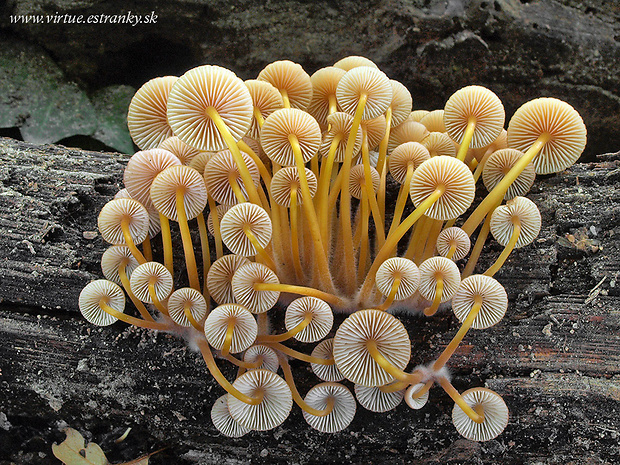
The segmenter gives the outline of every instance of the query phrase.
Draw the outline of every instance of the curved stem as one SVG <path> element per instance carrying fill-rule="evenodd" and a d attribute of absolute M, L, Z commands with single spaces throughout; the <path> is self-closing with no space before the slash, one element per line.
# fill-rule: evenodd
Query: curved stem
<path fill-rule="evenodd" d="M 337 111 L 337 102 L 336 95 L 334 94 L 329 94 L 328 97 L 328 103 L 329 107 L 328 114 L 329 116 Z"/>
<path fill-rule="evenodd" d="M 489 212 L 475 242 L 465 267 L 462 273 L 462 279 L 464 279 L 472 274 L 480 256 L 489 232 L 490 230 L 490 224 L 493 211 L 501 204 L 501 199 Z"/>
<path fill-rule="evenodd" d="M 154 321 L 153 317 L 150 314 L 144 305 L 133 293 L 130 286 L 130 282 L 127 276 L 126 271 L 126 265 L 125 258 L 121 263 L 118 270 L 120 279 L 124 289 L 127 293 L 131 300 L 138 310 L 142 317 L 144 319 L 148 321 Z"/>
<path fill-rule="evenodd" d="M 216 249 L 216 256 L 219 260 L 223 255 L 223 245 L 221 236 L 220 231 L 220 222 L 216 206 L 215 201 L 209 194 L 208 200 L 211 217 L 213 225 Z"/>
<path fill-rule="evenodd" d="M 404 180 L 400 187 L 395 207 L 391 225 L 388 234 L 388 236 L 393 233 L 393 232 L 400 223 L 401 219 L 409 192 L 410 182 L 414 171 L 414 167 L 413 163 L 409 163 L 407 167 L 406 175 Z"/>
<path fill-rule="evenodd" d="M 272 178 L 268 170 L 260 158 L 243 139 L 238 142 L 239 148 L 249 155 L 257 166 L 260 174 L 267 188 L 269 190 Z"/>
<path fill-rule="evenodd" d="M 299 352 L 292 349 L 280 343 L 276 342 L 277 343 L 267 343 L 268 346 L 276 350 L 296 359 L 310 363 L 321 365 L 333 365 L 335 362 L 333 358 L 327 359 L 316 357 Z"/>
<path fill-rule="evenodd" d="M 246 362 L 237 358 L 230 354 L 225 355 L 222 353 L 223 358 L 224 358 L 232 363 L 237 366 L 244 369 L 257 369 L 262 365 L 263 361 L 262 356 L 259 357 L 257 361 L 253 362 Z M 240 376 L 241 372 L 238 376 Z"/>
<path fill-rule="evenodd" d="M 445 377 L 439 378 L 439 383 L 446 392 L 453 400 L 464 412 L 474 422 L 479 424 L 484 422 L 484 414 L 479 414 L 467 404 L 463 398 L 460 394 Z"/>
<path fill-rule="evenodd" d="M 291 104 L 288 96 L 288 92 L 284 89 L 279 89 L 280 92 L 283 100 L 284 106 L 284 108 L 288 108 L 287 109 L 291 108 Z"/>
<path fill-rule="evenodd" d="M 161 227 L 161 233 L 164 252 L 164 263 L 169 272 L 174 276 L 173 263 L 173 253 L 171 233 L 169 220 L 165 216 L 160 213 L 159 215 Z"/>
<path fill-rule="evenodd" d="M 236 198 L 238 203 L 244 203 L 247 201 L 239 184 L 236 178 L 236 174 L 234 173 L 230 173 L 228 177 L 229 184 Z M 262 202 L 260 205 L 262 206 Z"/>
<path fill-rule="evenodd" d="M 178 189 L 176 193 L 176 203 L 178 222 L 181 234 L 185 258 L 186 268 L 190 284 L 192 288 L 200 292 L 201 288 L 198 276 L 197 268 L 191 235 L 189 229 L 187 217 L 184 204 L 184 194 L 182 189 Z"/>
<path fill-rule="evenodd" d="M 419 262 L 422 262 L 434 255 L 437 240 L 438 236 L 442 229 L 443 221 L 434 219 L 431 219 L 431 224 L 429 232 L 426 241 L 426 245 L 424 249 L 421 257 Z"/>
<path fill-rule="evenodd" d="M 135 259 L 141 264 L 146 263 L 146 259 L 136 246 L 130 233 L 129 226 L 129 218 L 121 220 L 121 228 L 124 238 L 126 245 L 130 250 Z"/>
<path fill-rule="evenodd" d="M 154 287 L 156 282 L 151 278 L 148 285 L 149 295 L 154 305 L 159 312 L 167 316 L 169 316 L 168 310 L 159 299 L 157 295 Z"/>
<path fill-rule="evenodd" d="M 189 302 L 184 305 L 184 314 L 185 316 L 193 327 L 199 331 L 203 331 L 203 327 L 201 326 L 199 322 L 196 321 L 190 309 L 193 303 Z"/>
<path fill-rule="evenodd" d="M 241 392 L 237 389 L 226 379 L 217 366 L 214 359 L 209 346 L 205 339 L 199 338 L 197 344 L 211 374 L 222 387 L 230 394 L 242 402 L 251 405 L 259 405 L 263 400 L 263 394 L 259 392 L 257 397 L 251 397 Z"/>
<path fill-rule="evenodd" d="M 301 397 L 296 387 L 294 380 L 288 361 L 283 357 L 279 357 L 281 366 L 285 377 L 285 380 L 291 390 L 292 396 L 296 404 L 304 411 L 314 416 L 324 417 L 328 415 L 333 411 L 334 403 L 334 399 L 329 397 L 326 408 L 322 410 L 316 409 L 308 405 Z"/>
<path fill-rule="evenodd" d="M 457 157 L 460 161 L 464 162 L 472 139 L 476 128 L 476 121 L 474 117 L 470 117 L 466 128 L 464 134 L 463 139 L 460 145 L 458 150 Z"/>
<path fill-rule="evenodd" d="M 252 244 L 256 250 L 261 259 L 265 261 L 265 263 L 272 271 L 276 272 L 276 266 L 271 257 L 262 246 L 261 246 L 256 237 L 251 230 L 251 228 L 248 224 L 243 227 L 243 231 Z"/>
<path fill-rule="evenodd" d="M 384 370 L 396 379 L 411 384 L 416 384 L 421 380 L 421 375 L 417 372 L 411 373 L 407 373 L 393 365 L 393 364 L 382 355 L 377 346 L 375 341 L 370 340 L 366 342 L 366 348 L 376 363 Z"/>
<path fill-rule="evenodd" d="M 314 297 L 318 298 L 338 307 L 343 308 L 347 306 L 347 301 L 335 295 L 313 288 L 288 284 L 278 283 L 255 283 L 253 287 L 255 291 L 269 291 L 284 292 Z"/>
<path fill-rule="evenodd" d="M 501 201 L 510 186 L 526 167 L 538 154 L 550 139 L 550 134 L 544 133 L 539 136 L 537 140 L 513 166 L 505 176 L 485 198 L 472 213 L 461 228 L 470 236 L 487 214 L 497 203 Z"/>
<path fill-rule="evenodd" d="M 227 329 L 225 336 L 223 345 L 221 349 L 221 353 L 225 356 L 229 354 L 235 327 L 236 323 L 235 319 L 231 318 L 228 322 Z"/>
<path fill-rule="evenodd" d="M 520 223 L 516 220 L 517 222 L 514 226 L 514 230 L 508 243 L 500 255 L 495 262 L 484 274 L 491 277 L 499 270 L 506 260 L 514 248 L 519 238 L 520 234 Z"/>
<path fill-rule="evenodd" d="M 258 107 L 254 107 L 253 114 L 254 117 L 260 129 L 261 128 L 264 123 L 264 118 L 259 108 Z"/>
<path fill-rule="evenodd" d="M 397 293 L 399 287 L 401 282 L 401 276 L 397 275 L 395 278 L 389 293 L 385 301 L 382 305 L 377 308 L 380 310 L 387 310 L 393 302 Z"/>
<path fill-rule="evenodd" d="M 152 250 L 150 238 L 150 234 L 148 232 L 147 234 L 144 241 L 142 245 L 143 247 L 143 253 L 146 260 L 147 261 L 153 261 L 152 254 Z"/>
<path fill-rule="evenodd" d="M 438 276 L 436 283 L 435 296 L 431 306 L 424 309 L 424 314 L 427 316 L 431 316 L 435 314 L 441 301 L 444 287 L 444 282 L 441 276 Z"/>
<path fill-rule="evenodd" d="M 282 342 L 287 340 L 293 337 L 306 328 L 312 321 L 313 317 L 313 313 L 307 313 L 304 318 L 300 323 L 290 330 L 284 333 L 276 335 L 272 335 L 258 336 L 256 342 L 257 343 Z"/>
<path fill-rule="evenodd" d="M 116 310 L 109 306 L 107 302 L 106 303 L 107 298 L 102 298 L 99 303 L 99 307 L 105 312 L 118 319 L 126 323 L 136 326 L 148 329 L 158 330 L 165 331 L 172 329 L 171 327 L 165 324 L 152 321 L 148 321 L 133 317 L 125 314 Z"/>
<path fill-rule="evenodd" d="M 482 304 L 482 296 L 475 296 L 475 302 L 467 317 L 459 330 L 447 347 L 444 350 L 438 359 L 433 363 L 433 370 L 437 371 L 444 367 L 446 363 L 456 350 L 473 323 L 481 308 Z"/>
<path fill-rule="evenodd" d="M 238 167 L 239 173 L 243 181 L 245 188 L 248 193 L 250 201 L 260 206 L 262 206 L 257 190 L 237 144 L 225 123 L 220 116 L 215 108 L 209 107 L 204 111 L 213 121 L 222 137 L 226 143 L 232 154 Z"/>

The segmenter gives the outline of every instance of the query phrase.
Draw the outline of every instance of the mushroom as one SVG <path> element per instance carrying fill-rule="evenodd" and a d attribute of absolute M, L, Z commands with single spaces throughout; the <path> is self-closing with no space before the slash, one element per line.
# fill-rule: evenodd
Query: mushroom
<path fill-rule="evenodd" d="M 187 327 L 192 326 L 198 330 L 202 330 L 201 322 L 207 314 L 207 304 L 205 298 L 198 290 L 191 288 L 181 288 L 174 291 L 170 296 L 168 300 L 168 312 L 171 319 L 179 325 Z"/>
<path fill-rule="evenodd" d="M 354 386 L 355 395 L 361 406 L 370 411 L 378 413 L 383 413 L 394 409 L 402 402 L 404 394 L 404 389 L 388 393 L 384 392 L 378 387 L 368 387 L 356 384 Z"/>
<path fill-rule="evenodd" d="M 306 111 L 311 101 L 313 93 L 313 87 L 309 76 L 303 69 L 301 65 L 287 60 L 283 60 L 270 63 L 260 72 L 257 79 L 261 81 L 267 81 L 279 90 L 283 100 L 284 108 L 294 108 Z"/>
<path fill-rule="evenodd" d="M 148 233 L 149 227 L 149 216 L 147 210 L 138 201 L 131 199 L 115 199 L 106 203 L 99 214 L 98 219 L 98 228 L 102 236 L 105 241 L 114 245 L 126 245 L 130 250 L 135 259 L 140 263 L 145 263 L 146 260 L 140 251 L 137 249 L 136 244 L 141 244 L 145 239 Z"/>
<path fill-rule="evenodd" d="M 495 392 L 485 388 L 473 388 L 466 391 L 462 394 L 462 404 L 455 403 L 452 414 L 453 423 L 459 433 L 467 439 L 475 441 L 487 441 L 495 438 L 506 428 L 509 418 L 508 408 L 502 398 Z M 469 416 L 467 407 L 482 416 L 482 421 L 476 421 Z"/>
<path fill-rule="evenodd" d="M 524 197 L 516 197 L 505 204 L 495 209 L 491 217 L 490 230 L 494 237 L 504 248 L 501 254 L 496 261 L 484 274 L 488 276 L 492 276 L 498 271 L 514 248 L 519 248 L 529 244 L 538 236 L 541 226 L 541 216 L 539 211 L 534 202 Z"/>
<path fill-rule="evenodd" d="M 255 369 L 265 369 L 277 373 L 279 366 L 279 362 L 277 354 L 273 349 L 265 345 L 259 344 L 254 344 L 244 352 L 243 361 L 249 364 L 256 364 Z"/>
<path fill-rule="evenodd" d="M 133 272 L 130 279 L 130 287 L 132 291 L 139 300 L 146 303 L 152 303 L 162 314 L 167 315 L 168 311 L 162 302 L 166 300 L 172 291 L 173 287 L 173 277 L 165 266 L 157 262 L 147 262 L 137 267 Z"/>
<path fill-rule="evenodd" d="M 458 268 L 452 260 L 444 257 L 431 257 L 420 264 L 420 283 L 419 292 L 425 299 L 432 302 L 431 306 L 424 309 L 425 316 L 433 316 L 437 310 L 440 303 L 450 300 L 458 290 L 461 283 L 461 276 Z"/>
<path fill-rule="evenodd" d="M 446 133 L 446 128 L 444 122 L 444 109 L 438 109 L 427 113 L 418 121 L 425 126 L 429 132 L 433 132 Z"/>
<path fill-rule="evenodd" d="M 419 384 L 411 385 L 405 392 L 404 397 L 405 401 L 410 408 L 416 410 L 423 408 L 426 404 L 428 400 L 429 396 L 428 389 L 425 389 L 426 385 L 422 383 L 417 383 Z"/>
<path fill-rule="evenodd" d="M 430 111 L 421 109 L 417 110 L 413 110 L 408 117 L 406 121 L 410 121 L 419 122 L 422 118 L 430 113 Z"/>
<path fill-rule="evenodd" d="M 320 383 L 309 390 L 304 400 L 305 404 L 313 409 L 322 411 L 329 410 L 329 413 L 325 415 L 315 415 L 308 409 L 303 409 L 303 416 L 307 423 L 313 428 L 324 433 L 334 433 L 342 430 L 349 426 L 355 415 L 356 409 L 356 404 L 355 399 L 349 390 L 343 385 L 336 383 Z"/>
<path fill-rule="evenodd" d="M 293 337 L 298 341 L 308 343 L 320 341 L 328 334 L 332 327 L 333 323 L 333 315 L 331 309 L 327 303 L 315 297 L 306 296 L 296 299 L 288 305 L 285 315 L 285 324 L 286 328 L 289 333 L 294 333 Z"/>
<path fill-rule="evenodd" d="M 377 271 L 376 280 L 376 285 L 379 290 L 386 298 L 385 302 L 378 308 L 382 310 L 388 309 L 394 300 L 399 301 L 409 298 L 416 292 L 420 283 L 420 274 L 418 268 L 413 261 L 405 258 L 397 257 L 392 257 L 383 262 Z"/>
<path fill-rule="evenodd" d="M 130 134 L 137 146 L 142 150 L 151 149 L 156 147 L 167 138 L 173 135 L 167 119 L 167 99 L 171 89 L 178 78 L 174 76 L 166 76 L 152 79 L 140 87 L 130 102 L 127 118 L 127 123 Z"/>
<path fill-rule="evenodd" d="M 338 111 L 336 96 L 336 91 L 339 80 L 345 74 L 345 70 L 335 67 L 327 67 L 317 70 L 310 78 L 313 89 L 312 100 L 308 106 L 307 110 L 318 122 L 322 130 L 329 129 L 330 125 L 327 117 Z"/>
<path fill-rule="evenodd" d="M 377 65 L 371 60 L 362 56 L 358 56 L 352 55 L 343 58 L 334 63 L 334 67 L 342 69 L 348 71 L 354 68 L 364 66 L 378 69 Z"/>
<path fill-rule="evenodd" d="M 456 149 L 454 143 L 447 134 L 440 132 L 430 132 L 420 143 L 428 150 L 430 157 L 439 156 L 449 156 L 456 157 Z"/>
<path fill-rule="evenodd" d="M 503 128 L 505 117 L 504 107 L 497 95 L 487 88 L 479 86 L 467 86 L 454 93 L 447 101 L 444 110 L 444 122 L 447 134 L 460 145 L 457 155 L 458 160 L 464 161 L 470 147 L 475 148 L 487 146 L 497 139 Z"/>
<path fill-rule="evenodd" d="M 230 414 L 228 407 L 228 394 L 225 394 L 217 399 L 213 405 L 211 411 L 211 419 L 215 428 L 227 437 L 238 438 L 243 436 L 251 431 L 251 429 L 244 427 L 234 420 Z"/>
<path fill-rule="evenodd" d="M 490 155 L 486 161 L 482 174 L 483 181 L 485 186 L 489 192 L 496 186 L 524 154 L 517 150 L 507 148 L 498 150 Z M 536 175 L 533 164 L 530 163 L 513 182 L 504 195 L 504 200 L 509 200 L 519 196 L 524 196 L 529 191 L 535 180 Z"/>
<path fill-rule="evenodd" d="M 232 290 L 232 286 L 231 282 L 235 272 L 241 267 L 251 262 L 245 257 L 234 254 L 228 254 L 216 260 L 210 267 L 207 278 L 207 288 L 211 296 L 218 304 L 235 303 L 235 299 Z"/>
<path fill-rule="evenodd" d="M 407 142 L 422 142 L 429 134 L 429 132 L 423 124 L 412 121 L 406 121 L 391 130 L 387 147 L 387 153 L 391 155 L 391 154 L 395 148 Z"/>
<path fill-rule="evenodd" d="M 437 238 L 436 245 L 438 253 L 442 256 L 452 260 L 457 261 L 465 257 L 469 251 L 471 246 L 471 242 L 468 235 L 459 227 L 450 227 L 441 231 Z"/>
<path fill-rule="evenodd" d="M 176 136 L 171 136 L 160 143 L 157 148 L 171 152 L 178 158 L 183 165 L 189 166 L 194 158 L 199 155 L 200 151 L 184 142 Z"/>
<path fill-rule="evenodd" d="M 248 193 L 249 189 L 241 175 L 239 168 L 233 155 L 229 150 L 224 150 L 211 157 L 207 163 L 204 170 L 204 178 L 206 186 L 210 196 L 217 202 L 227 205 L 231 205 L 245 202 L 249 195 Z M 240 152 L 252 181 L 252 185 L 255 189 L 259 185 L 260 177 L 258 169 L 251 157 L 244 152 Z"/>
<path fill-rule="evenodd" d="M 259 263 L 253 263 L 251 262 L 238 268 L 234 274 L 231 283 L 232 292 L 237 302 L 246 307 L 253 313 L 264 313 L 273 307 L 279 299 L 280 292 L 276 290 L 257 290 L 255 286 L 263 284 L 279 284 L 279 281 L 275 273 L 268 267 Z"/>
<path fill-rule="evenodd" d="M 246 135 L 253 139 L 258 140 L 260 136 L 260 130 L 265 118 L 275 111 L 284 107 L 284 103 L 281 95 L 277 88 L 272 85 L 268 82 L 259 80 L 246 80 L 245 83 L 251 95 L 254 108 L 252 123 Z"/>
<path fill-rule="evenodd" d="M 345 379 L 335 363 L 329 364 L 322 363 L 320 364 L 312 362 L 311 367 L 316 376 L 322 380 L 328 382 L 338 382 Z M 315 346 L 311 354 L 311 356 L 317 359 L 329 360 L 333 360 L 333 338 L 325 339 Z"/>
<path fill-rule="evenodd" d="M 244 351 L 252 345 L 256 339 L 257 335 L 257 323 L 253 316 L 246 307 L 238 304 L 223 304 L 212 310 L 207 317 L 204 324 L 204 333 L 210 345 L 216 349 L 222 351 L 223 355 L 230 353 L 238 353 Z"/>

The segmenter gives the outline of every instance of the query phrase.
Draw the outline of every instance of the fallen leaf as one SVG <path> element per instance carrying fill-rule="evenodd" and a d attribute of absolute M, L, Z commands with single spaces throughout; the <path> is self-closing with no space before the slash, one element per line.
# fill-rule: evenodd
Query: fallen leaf
<path fill-rule="evenodd" d="M 54 456 L 60 460 L 66 465 L 108 465 L 109 463 L 100 446 L 94 443 L 87 444 L 82 435 L 77 431 L 71 428 L 68 428 L 64 431 L 67 436 L 65 440 L 61 444 L 52 444 L 52 449 Z M 137 462 L 141 465 L 146 464 Z"/>

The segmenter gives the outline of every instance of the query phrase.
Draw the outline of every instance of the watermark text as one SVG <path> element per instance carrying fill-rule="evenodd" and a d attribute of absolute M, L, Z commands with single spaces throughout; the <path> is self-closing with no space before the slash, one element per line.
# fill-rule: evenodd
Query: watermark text
<path fill-rule="evenodd" d="M 130 11 L 120 14 L 92 14 L 88 15 L 78 14 L 60 13 L 40 15 L 28 14 L 30 15 L 10 15 L 10 20 L 11 24 L 87 24 L 93 25 L 102 24 L 127 24 L 133 26 L 141 24 L 156 24 L 158 17 L 153 10 L 147 15 L 136 14 Z"/>

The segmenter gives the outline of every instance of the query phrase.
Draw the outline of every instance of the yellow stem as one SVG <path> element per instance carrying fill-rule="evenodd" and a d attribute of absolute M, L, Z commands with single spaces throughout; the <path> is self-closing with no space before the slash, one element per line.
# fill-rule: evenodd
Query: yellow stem
<path fill-rule="evenodd" d="M 360 249 L 358 260 L 358 271 L 357 275 L 360 279 L 364 277 L 367 264 L 367 260 L 369 247 L 368 226 L 369 221 L 369 201 L 367 192 L 362 185 L 361 212 L 361 217 L 360 226 L 361 230 Z"/>
<path fill-rule="evenodd" d="M 135 259 L 141 264 L 146 263 L 146 259 L 136 246 L 130 233 L 129 228 L 129 218 L 126 218 L 121 221 L 121 228 L 124 238 L 125 242 L 127 246 L 130 250 Z"/>
<path fill-rule="evenodd" d="M 177 189 L 176 196 L 176 203 L 178 222 L 181 234 L 185 258 L 186 268 L 190 284 L 191 287 L 200 292 L 201 290 L 193 246 L 184 205 L 184 194 L 183 189 Z"/>
<path fill-rule="evenodd" d="M 345 308 L 347 305 L 347 301 L 335 295 L 313 288 L 288 284 L 278 283 L 255 283 L 253 287 L 255 291 L 269 291 L 284 292 L 315 297 L 321 299 L 339 308 Z"/>
<path fill-rule="evenodd" d="M 171 233 L 169 220 L 165 216 L 160 213 L 159 215 L 161 227 L 161 233 L 162 241 L 164 252 L 164 263 L 169 272 L 174 276 L 173 263 L 173 251 Z"/>
<path fill-rule="evenodd" d="M 380 212 L 372 182 L 369 153 L 368 142 L 365 129 L 363 130 L 362 159 L 364 170 L 364 176 L 365 182 L 363 188 L 366 192 L 368 201 L 372 212 L 373 220 L 375 224 L 375 231 L 377 239 L 377 245 L 380 249 L 385 241 L 385 229 L 383 216 Z"/>
<path fill-rule="evenodd" d="M 251 230 L 251 226 L 246 224 L 243 228 L 243 231 L 254 247 L 261 259 L 265 261 L 265 263 L 272 271 L 276 272 L 276 267 L 274 262 L 270 255 L 266 251 L 259 243 L 256 237 Z"/>
<path fill-rule="evenodd" d="M 435 296 L 431 306 L 424 309 L 424 314 L 427 316 L 431 316 L 435 314 L 441 301 L 444 287 L 444 282 L 441 276 L 439 276 L 436 283 Z"/>
<path fill-rule="evenodd" d="M 208 200 L 211 217 L 213 225 L 215 242 L 216 248 L 216 256 L 219 260 L 223 255 L 223 249 L 222 240 L 220 232 L 220 222 L 216 207 L 215 201 L 209 194 Z"/>
<path fill-rule="evenodd" d="M 514 225 L 514 229 L 510 239 L 508 243 L 500 255 L 495 262 L 484 274 L 491 277 L 499 270 L 506 260 L 514 248 L 519 238 L 521 229 L 520 224 L 518 218 Z"/>
<path fill-rule="evenodd" d="M 381 306 L 377 307 L 380 310 L 387 310 L 393 302 L 398 291 L 401 281 L 401 276 L 397 275 L 395 278 L 389 293 L 385 301 Z"/>
<path fill-rule="evenodd" d="M 463 139 L 460 145 L 458 150 L 457 157 L 460 161 L 464 162 L 472 139 L 476 128 L 476 121 L 474 117 L 470 117 L 466 128 L 464 134 Z"/>
<path fill-rule="evenodd" d="M 233 317 L 228 322 L 227 329 L 224 340 L 224 343 L 221 349 L 221 353 L 225 356 L 229 354 L 235 327 L 236 325 L 236 321 Z"/>
<path fill-rule="evenodd" d="M 333 365 L 335 362 L 333 358 L 327 359 L 316 357 L 299 352 L 292 349 L 280 343 L 271 343 L 265 344 L 272 348 L 289 356 L 299 360 L 320 365 Z"/>
<path fill-rule="evenodd" d="M 311 323 L 313 318 L 313 314 L 309 312 L 305 315 L 304 319 L 300 323 L 290 330 L 284 333 L 275 335 L 266 335 L 257 337 L 256 343 L 262 343 L 283 342 L 293 337 L 303 330 Z"/>
<path fill-rule="evenodd" d="M 245 203 L 246 199 L 236 178 L 236 174 L 235 173 L 231 173 L 228 177 L 229 184 L 231 188 L 233 191 L 238 203 Z M 262 203 L 259 205 L 262 206 Z"/>
<path fill-rule="evenodd" d="M 143 247 L 143 253 L 146 260 L 147 261 L 153 261 L 152 254 L 152 250 L 150 238 L 150 236 L 147 232 L 147 234 L 144 241 L 142 245 Z"/>
<path fill-rule="evenodd" d="M 502 200 L 508 189 L 525 168 L 538 154 L 550 139 L 549 133 L 544 133 L 539 136 L 537 140 L 513 166 L 505 176 L 485 198 L 472 213 L 461 228 L 470 236 L 487 214 L 496 204 Z"/>
<path fill-rule="evenodd" d="M 280 92 L 283 100 L 284 106 L 284 108 L 288 108 L 287 109 L 291 108 L 290 99 L 289 101 L 288 92 L 284 89 L 279 89 Z"/>
<path fill-rule="evenodd" d="M 212 120 L 216 126 L 219 132 L 225 141 L 234 158 L 236 163 L 245 188 L 248 193 L 250 201 L 260 206 L 262 206 L 257 190 L 237 144 L 225 123 L 220 116 L 215 108 L 211 107 L 208 107 L 205 112 Z"/>
<path fill-rule="evenodd" d="M 155 278 L 151 278 L 148 285 L 149 295 L 154 305 L 158 311 L 164 315 L 169 316 L 168 310 L 165 306 L 159 299 L 156 293 L 155 288 Z"/>
<path fill-rule="evenodd" d="M 197 343 L 208 368 L 211 374 L 222 387 L 230 394 L 242 402 L 251 405 L 258 405 L 262 403 L 263 399 L 263 395 L 261 392 L 257 393 L 257 397 L 251 397 L 241 392 L 237 389 L 226 379 L 217 366 L 210 349 L 209 345 L 205 339 L 200 338 Z"/>
<path fill-rule="evenodd" d="M 413 261 L 415 257 L 416 247 L 418 243 L 422 240 L 422 231 L 423 233 L 425 223 L 430 219 L 424 215 L 415 225 L 410 236 L 408 246 L 406 251 L 404 257 Z"/>
<path fill-rule="evenodd" d="M 203 295 L 206 300 L 208 308 L 210 303 L 210 298 L 207 287 L 207 278 L 211 263 L 210 249 L 209 244 L 205 219 L 203 213 L 200 213 L 197 218 L 197 221 L 199 229 L 201 245 L 201 249 L 203 265 Z"/>
<path fill-rule="evenodd" d="M 241 140 L 238 143 L 239 148 L 248 154 L 252 159 L 257 166 L 260 174 L 268 190 L 270 189 L 271 180 L 272 178 L 268 170 L 260 158 L 251 148 L 245 141 Z"/>
<path fill-rule="evenodd" d="M 314 416 L 324 417 L 328 415 L 333 411 L 334 405 L 334 399 L 330 397 L 327 402 L 326 408 L 322 410 L 316 409 L 308 405 L 301 397 L 296 387 L 290 367 L 287 360 L 283 357 L 279 357 L 281 366 L 285 377 L 286 383 L 288 384 L 295 402 L 302 410 Z"/>
<path fill-rule="evenodd" d="M 366 342 L 366 347 L 375 362 L 386 372 L 396 379 L 411 384 L 416 384 L 421 380 L 421 375 L 417 372 L 411 373 L 407 373 L 393 365 L 393 364 L 382 355 L 377 346 L 375 341 L 370 340 Z"/>
<path fill-rule="evenodd" d="M 328 114 L 330 115 L 336 112 L 337 110 L 337 101 L 336 96 L 335 94 L 331 94 L 329 95 L 328 96 L 328 101 L 329 107 Z"/>
<path fill-rule="evenodd" d="M 489 212 L 475 242 L 465 267 L 462 273 L 462 279 L 464 279 L 472 274 L 474 270 L 479 258 L 490 230 L 490 225 L 492 214 L 495 209 L 501 203 L 501 199 Z"/>
<path fill-rule="evenodd" d="M 264 119 L 260 110 L 258 107 L 254 107 L 253 114 L 256 120 L 259 127 L 260 128 L 262 128 L 262 126 L 264 123 Z"/>
<path fill-rule="evenodd" d="M 201 326 L 199 322 L 196 321 L 192 314 L 190 310 L 192 304 L 193 303 L 189 302 L 184 305 L 184 314 L 192 326 L 199 331 L 203 331 L 203 327 Z"/>
<path fill-rule="evenodd" d="M 261 355 L 255 362 L 246 362 L 237 358 L 230 354 L 225 354 L 227 355 L 221 354 L 224 358 L 232 363 L 237 366 L 244 369 L 257 369 L 263 364 L 263 360 Z M 241 371 L 237 377 L 241 375 L 245 371 Z"/>
<path fill-rule="evenodd" d="M 477 183 L 482 173 L 488 159 L 493 152 L 493 150 L 488 150 L 484 155 L 482 159 L 475 169 L 473 177 L 474 177 L 474 182 Z"/>
<path fill-rule="evenodd" d="M 409 194 L 411 178 L 413 174 L 414 170 L 414 165 L 410 162 L 407 167 L 406 175 L 404 180 L 400 187 L 393 216 L 391 225 L 388 234 L 388 236 L 393 233 L 393 232 L 400 223 L 403 211 Z"/>
<path fill-rule="evenodd" d="M 298 283 L 299 282 L 304 282 L 304 273 L 301 264 L 299 250 L 299 239 L 298 232 L 299 224 L 297 198 L 297 188 L 293 186 L 290 195 L 291 200 L 290 207 L 291 240 L 293 259 L 293 263 Z"/>
<path fill-rule="evenodd" d="M 446 363 L 456 350 L 473 323 L 481 308 L 482 304 L 482 297 L 478 295 L 475 298 L 475 302 L 467 317 L 459 330 L 447 347 L 444 350 L 438 359 L 433 363 L 433 370 L 437 371 L 444 367 Z"/>
<path fill-rule="evenodd" d="M 434 220 L 429 217 L 425 217 L 423 222 L 420 226 L 420 231 L 417 242 L 414 249 L 413 260 L 418 265 L 421 263 L 424 250 L 425 249 L 426 241 L 430 233 Z"/>
<path fill-rule="evenodd" d="M 460 394 L 445 377 L 439 378 L 439 383 L 446 392 L 453 400 L 464 412 L 474 422 L 479 424 L 484 422 L 484 416 L 483 412 L 482 415 L 478 413 L 468 405 Z"/>
<path fill-rule="evenodd" d="M 328 218 L 329 214 L 328 203 L 330 183 L 335 156 L 337 148 L 343 136 L 343 133 L 339 133 L 334 136 L 331 143 L 327 158 L 323 161 L 319 178 L 319 184 L 316 196 L 317 202 L 318 214 L 320 219 L 321 231 L 321 237 L 326 243 L 328 240 Z"/>
<path fill-rule="evenodd" d="M 455 241 L 450 241 L 450 248 L 446 256 L 446 258 L 451 259 L 456 251 L 457 247 L 456 243 L 453 242 Z"/>
<path fill-rule="evenodd" d="M 439 220 L 432 219 L 429 233 L 426 240 L 426 245 L 424 249 L 421 257 L 420 262 L 422 262 L 429 258 L 433 256 L 435 251 L 436 246 L 437 238 L 442 229 L 443 221 Z"/>
<path fill-rule="evenodd" d="M 101 309 L 105 312 L 118 319 L 126 323 L 136 326 L 148 329 L 158 330 L 165 331 L 172 329 L 171 327 L 165 324 L 152 321 L 148 321 L 133 317 L 125 314 L 114 309 L 108 305 L 106 296 L 100 300 L 99 305 Z"/>

